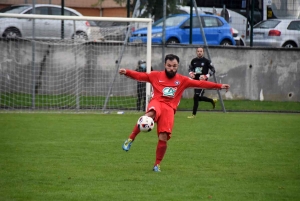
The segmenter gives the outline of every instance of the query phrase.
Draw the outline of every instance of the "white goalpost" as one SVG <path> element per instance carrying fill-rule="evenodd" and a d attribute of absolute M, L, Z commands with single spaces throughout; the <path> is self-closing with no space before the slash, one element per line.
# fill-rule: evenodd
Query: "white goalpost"
<path fill-rule="evenodd" d="M 6 19 L 0 23 L 7 23 L 6 32 L 0 33 L 0 112 L 6 111 L 43 112 L 101 112 L 105 113 L 124 112 L 137 112 L 137 81 L 118 75 L 118 68 L 136 69 L 139 60 L 145 60 L 147 64 L 147 72 L 151 70 L 151 32 L 152 20 L 148 18 L 122 18 L 42 15 L 22 14 L 8 14 L 0 13 L 0 19 Z M 139 43 L 129 42 L 129 38 L 132 31 L 145 27 L 148 31 L 146 43 Z M 126 26 L 112 27 L 99 27 L 100 22 L 122 22 Z M 146 103 L 150 96 L 150 85 L 147 83 Z M 17 23 L 24 25 L 19 28 L 13 25 Z M 30 27 L 23 24 L 30 22 Z"/>

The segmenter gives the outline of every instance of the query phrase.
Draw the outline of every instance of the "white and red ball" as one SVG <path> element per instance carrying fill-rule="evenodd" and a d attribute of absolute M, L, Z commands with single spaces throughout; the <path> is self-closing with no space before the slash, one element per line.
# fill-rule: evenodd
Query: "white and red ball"
<path fill-rule="evenodd" d="M 137 123 L 139 130 L 143 132 L 147 132 L 151 131 L 154 127 L 154 122 L 152 118 L 147 116 L 142 116 L 138 119 Z"/>

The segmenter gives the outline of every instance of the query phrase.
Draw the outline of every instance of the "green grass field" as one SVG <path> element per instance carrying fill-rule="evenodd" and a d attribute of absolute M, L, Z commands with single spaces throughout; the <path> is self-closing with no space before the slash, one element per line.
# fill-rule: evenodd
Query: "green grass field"
<path fill-rule="evenodd" d="M 52 201 L 97 201 L 101 200 L 106 201 L 156 201 L 160 200 L 177 201 L 209 200 L 228 201 L 275 201 L 279 200 L 300 201 L 300 114 L 266 113 L 243 113 L 199 112 L 196 119 L 186 119 L 190 112 L 177 112 L 172 138 L 168 144 L 168 149 L 161 166 L 162 172 L 156 173 L 152 171 L 157 140 L 156 132 L 142 133 L 137 137 L 129 152 L 124 152 L 121 147 L 127 137 L 140 114 L 126 114 L 122 115 L 112 114 L 46 114 L 0 113 L 0 201 L 39 201 L 43 200 Z"/>

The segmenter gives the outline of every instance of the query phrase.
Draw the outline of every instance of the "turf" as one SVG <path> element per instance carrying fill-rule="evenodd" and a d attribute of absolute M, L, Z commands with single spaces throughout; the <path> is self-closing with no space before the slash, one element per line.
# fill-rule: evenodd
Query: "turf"
<path fill-rule="evenodd" d="M 112 201 L 117 200 L 143 201 L 164 200 L 179 201 L 186 200 L 253 201 L 300 200 L 300 129 L 300 114 L 199 112 L 196 119 L 186 119 L 190 112 L 177 112 L 172 138 L 168 144 L 168 150 L 161 165 L 162 173 L 156 173 L 152 171 L 157 140 L 156 132 L 142 133 L 137 137 L 129 152 L 124 152 L 121 147 L 140 114 L 39 114 L 0 113 L 0 200 L 28 201 L 53 200 L 57 201 L 108 200 Z"/>

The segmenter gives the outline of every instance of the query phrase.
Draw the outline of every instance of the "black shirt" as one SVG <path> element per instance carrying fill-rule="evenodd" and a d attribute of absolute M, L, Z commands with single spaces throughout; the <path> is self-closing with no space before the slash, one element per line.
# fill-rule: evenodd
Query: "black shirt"
<path fill-rule="evenodd" d="M 195 57 L 197 58 L 192 59 L 189 68 L 189 72 L 194 72 L 195 74 L 195 78 L 193 79 L 199 80 L 200 75 L 205 75 L 209 74 L 211 75 L 215 73 L 215 69 L 212 65 L 211 61 L 207 59 L 204 57 L 198 58 L 200 57 Z"/>

